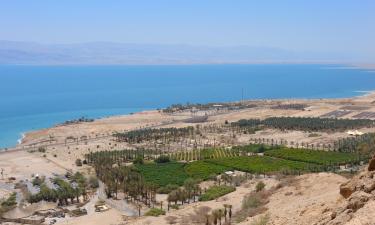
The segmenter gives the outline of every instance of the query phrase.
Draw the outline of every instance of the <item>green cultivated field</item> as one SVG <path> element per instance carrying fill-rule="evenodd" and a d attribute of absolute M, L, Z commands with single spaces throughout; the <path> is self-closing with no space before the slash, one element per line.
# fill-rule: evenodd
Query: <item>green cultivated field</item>
<path fill-rule="evenodd" d="M 358 160 L 357 154 L 348 153 L 344 153 L 328 151 L 309 150 L 301 149 L 294 149 L 284 148 L 282 149 L 265 151 L 265 155 L 273 157 L 285 159 L 289 160 L 298 161 L 323 165 L 336 164 L 341 164 L 352 161 L 353 162 Z"/>
<path fill-rule="evenodd" d="M 189 176 L 195 179 L 200 179 L 204 180 L 208 179 L 210 175 L 215 174 L 219 174 L 232 169 L 225 166 L 219 165 L 214 164 L 203 161 L 196 161 L 191 163 L 190 163 L 185 166 L 185 170 Z"/>
<path fill-rule="evenodd" d="M 136 167 L 141 173 L 144 177 L 147 182 L 153 183 L 160 187 L 163 187 L 169 184 L 173 184 L 181 186 L 186 179 L 190 177 L 195 179 L 199 179 L 204 180 L 208 179 L 210 175 L 215 174 L 219 174 L 232 169 L 225 166 L 218 165 L 201 161 L 196 161 L 187 164 L 175 162 L 156 164 L 158 163 L 152 163 L 140 165 L 136 165 Z"/>
<path fill-rule="evenodd" d="M 146 181 L 158 185 L 160 188 L 169 184 L 173 184 L 181 186 L 184 182 L 189 177 L 184 168 L 185 164 L 181 163 L 171 162 L 169 163 L 162 163 L 158 164 L 156 163 L 152 163 L 140 165 L 136 165 L 136 167 L 144 177 Z"/>
<path fill-rule="evenodd" d="M 252 145 L 247 146 L 237 147 L 237 149 L 231 151 L 236 154 L 231 154 L 230 150 L 220 149 L 212 149 L 204 150 L 205 160 L 200 160 L 188 163 L 171 162 L 167 163 L 152 163 L 136 166 L 147 182 L 153 183 L 160 187 L 164 187 L 169 184 L 181 186 L 187 178 L 206 180 L 212 175 L 217 175 L 229 170 L 238 170 L 253 173 L 262 173 L 282 171 L 286 170 L 293 171 L 308 171 L 315 172 L 327 169 L 325 166 L 341 164 L 358 161 L 357 154 L 326 151 L 322 151 L 302 149 L 293 149 L 282 147 L 278 149 L 269 150 L 270 146 Z M 238 156 L 238 151 L 256 152 L 260 149 L 264 152 L 265 156 Z"/>
<path fill-rule="evenodd" d="M 238 170 L 253 173 L 272 172 L 279 171 L 284 169 L 295 170 L 306 170 L 313 165 L 303 162 L 293 161 L 282 159 L 274 158 L 266 156 L 252 156 L 250 157 L 236 157 L 228 158 L 214 159 L 206 160 L 206 162 L 218 165 L 224 166 Z"/>

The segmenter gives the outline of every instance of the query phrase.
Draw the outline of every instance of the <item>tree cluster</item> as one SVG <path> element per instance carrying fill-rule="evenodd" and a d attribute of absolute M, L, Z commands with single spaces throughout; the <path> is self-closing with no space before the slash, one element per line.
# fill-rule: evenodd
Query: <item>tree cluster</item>
<path fill-rule="evenodd" d="M 83 196 L 84 199 L 87 199 L 87 189 L 89 188 L 89 184 L 86 178 L 80 173 L 78 172 L 69 178 L 69 182 L 60 178 L 54 178 L 52 181 L 54 187 L 50 187 L 44 182 L 39 185 L 39 193 L 32 195 L 30 195 L 28 199 L 30 203 L 38 202 L 43 200 L 45 201 L 56 202 L 60 205 L 67 205 L 71 203 L 78 202 L 80 201 L 80 197 Z"/>
<path fill-rule="evenodd" d="M 371 120 L 367 119 L 336 119 L 330 118 L 308 117 L 271 117 L 263 120 L 255 119 L 248 119 L 250 120 L 243 119 L 236 122 L 231 123 L 232 126 L 245 127 L 253 127 L 262 126 L 284 130 L 291 130 L 314 131 L 332 131 L 339 130 L 354 129 L 366 127 L 373 127 L 375 123 Z"/>
<path fill-rule="evenodd" d="M 117 141 L 121 142 L 136 143 L 140 143 L 146 141 L 156 141 L 161 139 L 165 141 L 166 143 L 166 139 L 172 139 L 175 141 L 179 137 L 185 137 L 189 135 L 194 132 L 194 127 L 188 126 L 190 127 L 176 128 L 167 128 L 149 129 L 145 129 L 135 130 L 127 132 L 121 133 L 117 133 L 113 134 Z"/>

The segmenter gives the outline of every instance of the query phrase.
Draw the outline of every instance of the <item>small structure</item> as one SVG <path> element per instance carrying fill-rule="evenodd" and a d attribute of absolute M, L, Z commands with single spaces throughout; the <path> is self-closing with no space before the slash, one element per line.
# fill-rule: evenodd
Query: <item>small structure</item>
<path fill-rule="evenodd" d="M 359 136 L 363 135 L 363 132 L 361 132 L 357 130 L 351 130 L 347 131 L 347 135 L 348 134 L 352 136 Z"/>
<path fill-rule="evenodd" d="M 67 213 L 72 217 L 77 217 L 85 215 L 87 215 L 87 210 L 83 208 L 79 208 L 72 210 Z"/>
<path fill-rule="evenodd" d="M 95 206 L 95 211 L 98 212 L 104 212 L 110 210 L 108 209 L 110 208 L 105 205 L 97 205 L 99 206 Z"/>
<path fill-rule="evenodd" d="M 226 171 L 225 174 L 231 176 L 235 175 L 234 174 L 234 172 L 232 171 Z"/>
<path fill-rule="evenodd" d="M 102 212 L 106 211 L 110 209 L 105 203 L 104 201 L 98 201 L 95 205 L 95 211 L 98 212 Z"/>

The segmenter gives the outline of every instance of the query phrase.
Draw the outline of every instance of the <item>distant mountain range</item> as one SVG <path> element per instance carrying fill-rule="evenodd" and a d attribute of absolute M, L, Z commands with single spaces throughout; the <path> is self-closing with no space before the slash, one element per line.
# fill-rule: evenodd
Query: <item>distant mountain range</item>
<path fill-rule="evenodd" d="M 28 42 L 0 41 L 0 64 L 20 64 L 43 65 L 85 65 L 92 64 L 96 65 L 129 64 L 198 64 L 221 63 L 288 63 L 323 62 L 332 63 L 353 61 L 353 56 L 351 57 L 340 54 L 315 52 L 296 52 L 277 48 L 261 47 L 238 46 L 228 47 L 212 47 L 202 46 L 180 45 L 144 44 L 131 44 L 104 42 L 95 42 L 75 44 L 43 44 Z"/>

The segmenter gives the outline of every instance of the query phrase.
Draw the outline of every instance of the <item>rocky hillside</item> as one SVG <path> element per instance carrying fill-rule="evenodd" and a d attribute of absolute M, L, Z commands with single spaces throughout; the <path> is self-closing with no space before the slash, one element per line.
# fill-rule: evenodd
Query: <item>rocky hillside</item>
<path fill-rule="evenodd" d="M 348 179 L 340 175 L 332 173 L 327 173 L 307 174 L 296 177 L 281 188 L 275 191 L 269 199 L 269 203 L 266 205 L 267 211 L 254 217 L 250 217 L 240 225 L 266 224 L 269 225 L 375 225 L 375 156 L 370 162 L 368 167 L 364 168 L 363 171 L 351 179 Z"/>
<path fill-rule="evenodd" d="M 356 176 L 352 179 L 344 183 L 340 187 L 340 193 L 346 200 L 341 203 L 336 209 L 332 211 L 330 217 L 324 219 L 318 224 L 325 225 L 342 225 L 340 224 L 351 225 L 357 224 L 366 225 L 371 225 L 375 224 L 375 218 L 374 220 L 375 212 L 375 155 L 370 161 L 367 169 Z"/>

